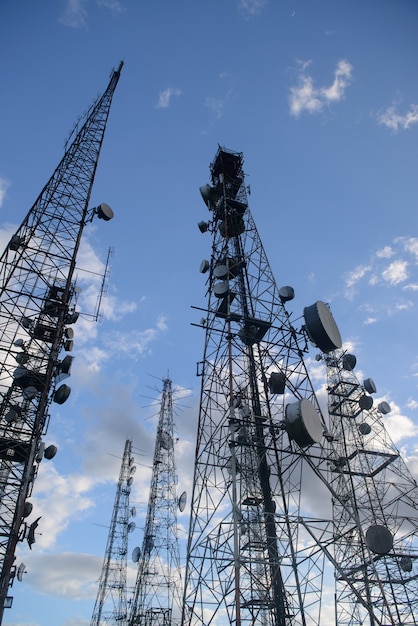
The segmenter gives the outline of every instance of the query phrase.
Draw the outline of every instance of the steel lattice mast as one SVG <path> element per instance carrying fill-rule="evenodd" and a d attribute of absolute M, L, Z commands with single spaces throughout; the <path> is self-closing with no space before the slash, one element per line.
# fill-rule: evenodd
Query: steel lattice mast
<path fill-rule="evenodd" d="M 178 498 L 176 494 L 176 474 L 174 448 L 173 397 L 172 381 L 166 377 L 163 381 L 163 386 L 154 454 L 152 476 L 143 541 L 138 563 L 138 568 L 129 621 L 130 626 L 137 624 L 144 626 L 173 626 L 180 623 L 182 589 L 177 524 L 177 508 L 183 510 L 185 502 L 185 492 Z"/>
<path fill-rule="evenodd" d="M 128 536 L 135 526 L 130 520 L 135 513 L 135 509 L 130 507 L 130 495 L 133 476 L 136 468 L 132 454 L 132 444 L 131 440 L 126 440 L 117 488 L 105 555 L 99 583 L 99 588 L 92 616 L 91 626 L 100 626 L 106 624 L 127 624 L 127 587 L 126 589 Z"/>
<path fill-rule="evenodd" d="M 333 519 L 334 553 L 338 568 L 336 578 L 336 621 L 338 625 L 374 624 L 411 626 L 418 622 L 417 560 L 418 556 L 418 488 L 406 465 L 385 429 L 383 418 L 390 410 L 390 405 L 384 401 L 375 405 L 371 394 L 377 393 L 374 381 L 369 378 L 360 383 L 353 370 L 357 362 L 354 355 L 338 351 L 324 357 L 328 379 L 330 429 L 335 441 L 335 456 L 330 466 L 329 481 L 338 496 L 333 499 Z M 355 516 L 348 514 L 347 507 L 355 512 Z M 353 587 L 357 593 L 358 601 L 353 595 Z"/>
<path fill-rule="evenodd" d="M 48 429 L 50 401 L 64 403 L 71 390 L 65 383 L 57 388 L 58 381 L 69 374 L 72 357 L 61 352 L 71 350 L 73 331 L 69 325 L 76 321 L 78 314 L 74 309 L 76 301 L 75 287 L 73 278 L 81 237 L 85 226 L 95 215 L 108 221 L 114 214 L 105 203 L 94 209 L 89 208 L 90 197 L 112 99 L 122 68 L 122 63 L 111 75 L 107 89 L 92 105 L 81 127 L 74 131 L 74 137 L 55 171 L 21 225 L 11 239 L 0 260 L 0 348 L 2 355 L 0 366 L 0 391 L 2 398 L 0 410 L 0 618 L 1 622 L 9 585 L 13 582 L 15 550 L 18 541 L 28 540 L 30 546 L 35 540 L 35 530 L 38 520 L 29 525 L 24 521 L 32 508 L 27 499 L 31 494 L 39 463 L 44 456 L 51 458 L 51 448 L 44 449 L 42 438 Z"/>
<path fill-rule="evenodd" d="M 202 232 L 209 231 L 213 238 L 211 261 L 202 261 L 201 272 L 208 272 L 208 304 L 201 323 L 206 329 L 204 356 L 199 373 L 202 377 L 193 493 L 187 558 L 183 624 L 260 624 L 264 626 L 319 623 L 324 554 L 312 543 L 303 552 L 300 523 L 303 450 L 321 439 L 325 423 L 303 359 L 307 349 L 308 337 L 304 327 L 296 329 L 283 303 L 293 297 L 290 286 L 278 290 L 248 205 L 242 155 L 220 147 L 211 166 L 211 184 L 200 188 L 203 198 L 212 214 L 211 221 L 198 223 Z M 318 303 L 321 315 L 331 315 L 323 303 Z"/>
<path fill-rule="evenodd" d="M 383 626 L 415 623 L 416 599 L 415 580 L 416 487 L 376 414 L 373 425 L 377 439 L 370 436 L 365 447 L 363 440 L 367 433 L 365 413 L 371 406 L 358 382 L 341 382 L 338 376 L 345 376 L 338 357 L 343 341 L 327 304 L 319 301 L 303 310 L 303 318 L 294 320 L 285 307 L 294 295 L 292 287 L 277 287 L 248 206 L 241 154 L 219 148 L 211 167 L 211 184 L 199 189 L 212 215 L 208 222 L 199 222 L 200 231 L 212 233 L 212 257 L 201 264 L 201 273 L 207 273 L 208 303 L 200 325 L 206 329 L 204 355 L 198 371 L 202 378 L 182 622 L 183 626 L 211 625 L 316 626 L 367 624 Z M 319 347 L 333 381 L 329 383 L 331 416 L 323 415 L 307 370 L 309 344 Z M 316 516 L 309 498 L 312 490 L 325 504 Z M 337 588 L 334 600 L 329 591 L 335 577 Z"/>

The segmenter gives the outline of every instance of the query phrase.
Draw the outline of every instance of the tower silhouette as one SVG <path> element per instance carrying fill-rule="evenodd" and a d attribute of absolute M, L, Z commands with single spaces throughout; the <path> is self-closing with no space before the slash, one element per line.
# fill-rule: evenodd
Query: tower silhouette
<path fill-rule="evenodd" d="M 373 500 L 366 497 L 363 475 L 362 494 L 353 495 L 360 483 L 354 477 L 362 456 L 369 465 L 367 480 L 374 481 L 374 472 L 389 466 L 396 453 L 382 446 L 374 456 L 359 450 L 360 439 L 350 438 L 349 452 L 341 448 L 346 426 L 329 418 L 316 393 L 308 370 L 310 345 L 320 348 L 320 359 L 332 364 L 342 347 L 341 334 L 327 304 L 320 300 L 304 308 L 303 315 L 296 319 L 286 308 L 295 295 L 292 286 L 277 287 L 249 208 L 242 154 L 219 147 L 210 168 L 211 184 L 199 188 L 211 218 L 198 224 L 200 231 L 212 235 L 211 259 L 202 261 L 200 271 L 207 276 L 208 302 L 199 325 L 205 329 L 204 357 L 197 370 L 202 379 L 182 618 L 182 626 L 216 625 L 302 626 L 365 623 L 384 625 L 414 623 L 411 601 L 414 596 L 411 568 L 401 614 L 395 615 L 396 593 L 386 565 L 375 562 L 392 559 L 400 588 L 407 580 L 399 571 L 409 569 L 414 559 L 415 523 L 390 519 L 376 513 L 360 514 L 358 508 L 378 508 L 384 493 L 388 496 L 388 511 L 395 512 L 394 487 L 390 489 L 385 482 L 375 491 Z M 403 515 L 413 512 L 415 483 L 410 476 L 403 479 Z M 361 415 L 370 408 L 362 393 L 356 393 L 357 412 L 350 423 L 366 421 Z M 327 503 L 318 513 L 309 498 L 313 490 Z M 348 392 L 330 384 L 330 402 Z M 329 593 L 335 575 L 337 583 L 335 599 Z M 390 538 L 395 536 L 399 551 L 395 553 Z M 357 533 L 357 544 L 350 544 L 353 531 Z M 343 410 L 349 405 L 354 398 L 348 397 Z M 352 470 L 346 471 L 349 458 Z M 382 580 L 375 578 L 380 569 Z"/>
<path fill-rule="evenodd" d="M 142 548 L 135 551 L 138 568 L 128 625 L 155 626 L 174 626 L 180 623 L 182 590 L 181 582 L 180 559 L 177 526 L 177 509 L 184 510 L 186 495 L 184 491 L 178 499 L 176 492 L 177 482 L 174 449 L 173 396 L 172 381 L 167 377 L 163 383 L 155 447 L 153 460 L 151 484 L 143 538 Z"/>
<path fill-rule="evenodd" d="M 33 509 L 28 499 L 31 495 L 39 464 L 43 458 L 52 458 L 57 450 L 54 446 L 44 446 L 43 439 L 47 432 L 50 417 L 49 412 L 52 400 L 60 405 L 67 400 L 71 390 L 62 380 L 71 373 L 73 334 L 72 324 L 79 318 L 75 308 L 77 297 L 74 280 L 76 260 L 84 227 L 96 216 L 107 221 L 113 217 L 112 209 L 104 203 L 94 208 L 89 207 L 92 188 L 112 99 L 122 68 L 122 63 L 111 75 L 108 87 L 89 109 L 82 125 L 74 130 L 72 143 L 68 144 L 62 159 L 0 258 L 0 346 L 2 353 L 0 368 L 0 498 L 0 623 L 4 607 L 9 605 L 8 591 L 16 573 L 14 564 L 16 544 L 26 539 L 31 547 L 40 518 L 32 522 L 26 521 Z"/>
<path fill-rule="evenodd" d="M 131 440 L 126 440 L 116 493 L 104 560 L 99 582 L 99 586 L 90 626 L 100 626 L 106 624 L 127 624 L 127 564 L 128 536 L 135 528 L 135 523 L 129 520 L 136 514 L 135 508 L 130 507 L 130 495 L 133 478 L 136 468 L 132 454 L 132 444 Z"/>

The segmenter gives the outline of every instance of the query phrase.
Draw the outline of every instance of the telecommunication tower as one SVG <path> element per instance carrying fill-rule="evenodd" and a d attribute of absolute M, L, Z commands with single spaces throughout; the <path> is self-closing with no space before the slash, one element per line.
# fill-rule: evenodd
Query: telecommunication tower
<path fill-rule="evenodd" d="M 386 401 L 374 402 L 373 395 L 377 390 L 373 378 L 366 378 L 361 384 L 354 372 L 356 356 L 347 352 L 337 351 L 322 356 L 327 368 L 329 426 L 335 442 L 334 456 L 330 457 L 329 482 L 335 494 L 333 501 L 333 529 L 334 557 L 338 566 L 335 577 L 336 593 L 336 619 L 338 624 L 354 626 L 358 624 L 395 624 L 410 625 L 418 623 L 417 563 L 418 555 L 418 489 L 416 483 L 386 430 L 383 421 L 392 408 Z M 348 515 L 347 507 L 356 514 Z"/>
<path fill-rule="evenodd" d="M 133 560 L 139 563 L 129 619 L 129 626 L 139 625 L 144 626 L 174 626 L 180 624 L 182 594 L 179 547 L 177 525 L 177 509 L 183 512 L 186 502 L 185 491 L 177 498 L 176 487 L 177 482 L 174 449 L 173 396 L 172 381 L 166 377 L 163 381 L 163 385 L 153 462 L 151 484 L 142 547 L 134 549 Z"/>
<path fill-rule="evenodd" d="M 112 99 L 122 68 L 122 62 L 112 74 L 107 89 L 91 106 L 81 127 L 75 130 L 72 143 L 66 147 L 64 156 L 20 226 L 12 237 L 0 259 L 0 347 L 2 354 L 0 366 L 0 519 L 0 624 L 5 606 L 10 606 L 11 599 L 7 594 L 15 575 L 15 551 L 17 543 L 26 539 L 30 546 L 35 540 L 35 530 L 40 518 L 30 524 L 26 520 L 33 508 L 29 500 L 40 463 L 43 458 L 52 458 L 57 450 L 54 446 L 44 446 L 43 439 L 47 432 L 51 402 L 64 403 L 70 394 L 70 387 L 61 381 L 69 375 L 73 357 L 69 353 L 73 345 L 73 325 L 79 316 L 76 310 L 77 292 L 74 280 L 76 260 L 84 227 L 96 216 L 107 221 L 113 217 L 112 209 L 105 204 L 89 209 L 90 197 Z"/>
<path fill-rule="evenodd" d="M 316 393 L 308 370 L 310 345 L 314 343 L 329 366 L 342 348 L 341 334 L 327 304 L 319 301 L 304 308 L 303 315 L 296 319 L 286 308 L 295 295 L 292 286 L 277 287 L 248 205 L 242 154 L 219 147 L 210 168 L 211 184 L 199 188 L 212 217 L 198 224 L 200 232 L 212 234 L 212 259 L 202 261 L 200 271 L 207 276 L 208 302 L 199 325 L 205 329 L 204 359 L 197 367 L 202 380 L 182 618 L 182 626 L 214 625 L 307 626 L 413 624 L 414 564 L 416 523 L 400 517 L 411 514 L 415 501 L 415 484 L 409 474 L 401 480 L 402 505 L 397 509 L 394 497 L 397 487 L 382 480 L 378 488 L 366 490 L 365 483 L 374 481 L 374 472 L 389 466 L 396 455 L 391 445 L 371 455 L 360 448 L 361 439 L 350 439 L 349 451 L 341 449 L 345 427 L 329 418 Z M 343 410 L 357 401 L 357 411 L 350 424 L 366 422 L 363 412 L 370 408 L 360 393 L 357 398 L 349 397 Z M 315 515 L 308 498 L 312 490 L 326 496 L 326 508 Z M 405 584 L 402 620 L 395 614 L 396 590 Z M 362 456 L 369 465 L 367 475 L 362 476 L 361 493 L 354 494 L 361 482 L 355 476 Z M 348 390 L 330 386 L 330 403 Z M 337 583 L 336 603 L 327 594 L 335 576 Z M 384 495 L 387 499 L 387 519 L 377 511 Z M 389 573 L 388 559 L 392 560 L 397 579 Z M 379 421 L 381 437 L 389 441 Z M 396 524 L 390 516 L 396 513 L 400 516 Z M 354 532 L 358 543 L 350 544 Z"/>
<path fill-rule="evenodd" d="M 127 588 L 126 584 L 127 568 L 128 535 L 135 529 L 135 523 L 130 519 L 136 515 L 135 507 L 130 507 L 130 495 L 133 478 L 136 468 L 132 454 L 132 444 L 131 440 L 126 440 L 117 488 L 105 555 L 99 583 L 99 588 L 92 616 L 91 626 L 100 626 L 106 624 L 127 624 Z"/>

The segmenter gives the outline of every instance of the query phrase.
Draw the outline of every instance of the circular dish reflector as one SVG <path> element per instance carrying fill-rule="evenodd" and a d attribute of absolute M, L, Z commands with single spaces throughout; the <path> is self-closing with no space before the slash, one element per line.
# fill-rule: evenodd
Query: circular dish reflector
<path fill-rule="evenodd" d="M 280 299 L 283 303 L 291 300 L 294 298 L 295 294 L 293 287 L 289 286 L 284 286 L 279 289 L 279 295 Z"/>
<path fill-rule="evenodd" d="M 97 209 L 97 214 L 99 218 L 99 219 L 103 219 L 104 221 L 108 221 L 112 219 L 114 215 L 113 211 L 110 206 L 105 203 L 101 203 Z"/>
<path fill-rule="evenodd" d="M 374 525 L 369 527 L 366 533 L 366 543 L 370 550 L 376 554 L 381 555 L 387 554 L 392 549 L 393 545 L 393 537 L 390 531 L 385 526 L 381 525 Z"/>
<path fill-rule="evenodd" d="M 359 405 L 362 410 L 370 410 L 373 404 L 373 398 L 370 396 L 366 395 L 362 395 L 359 400 Z"/>
<path fill-rule="evenodd" d="M 53 398 L 54 402 L 58 404 L 63 404 L 68 398 L 71 392 L 71 388 L 67 385 L 63 383 L 55 392 Z"/>
<path fill-rule="evenodd" d="M 389 404 L 385 401 L 379 403 L 378 407 L 379 411 L 383 414 L 388 414 L 391 410 L 391 408 Z"/>
<path fill-rule="evenodd" d="M 200 267 L 200 272 L 202 273 L 206 273 L 208 270 L 210 265 L 208 260 L 205 259 L 201 262 Z"/>
<path fill-rule="evenodd" d="M 370 425 L 368 423 L 364 422 L 360 424 L 359 423 L 358 429 L 361 435 L 366 435 L 370 434 L 371 430 L 372 430 Z"/>
<path fill-rule="evenodd" d="M 366 378 L 363 383 L 365 390 L 369 393 L 376 393 L 377 389 L 375 384 L 372 378 Z"/>
<path fill-rule="evenodd" d="M 304 308 L 304 316 L 306 329 L 311 340 L 322 352 L 327 353 L 342 347 L 342 342 L 340 333 L 336 323 L 327 305 L 324 302 L 318 301 L 312 305 Z"/>
<path fill-rule="evenodd" d="M 353 354 L 348 353 L 343 356 L 342 363 L 342 365 L 343 369 L 347 371 L 351 371 L 355 368 L 356 364 L 356 356 Z"/>
<path fill-rule="evenodd" d="M 132 553 L 132 560 L 135 564 L 136 563 L 138 562 L 141 555 L 141 550 L 139 546 L 135 547 Z"/>
<path fill-rule="evenodd" d="M 54 458 L 58 450 L 57 446 L 56 446 L 53 444 L 52 444 L 45 448 L 44 453 L 44 458 L 47 458 L 45 459 L 50 460 Z"/>
<path fill-rule="evenodd" d="M 307 447 L 315 443 L 319 443 L 322 438 L 323 432 L 322 424 L 319 416 L 313 404 L 307 399 L 303 399 L 294 403 L 288 404 L 285 411 L 285 418 L 286 428 L 289 435 L 301 447 Z"/>
<path fill-rule="evenodd" d="M 185 508 L 187 499 L 187 495 L 185 491 L 184 491 L 180 496 L 178 500 L 178 507 L 180 512 L 183 512 Z"/>

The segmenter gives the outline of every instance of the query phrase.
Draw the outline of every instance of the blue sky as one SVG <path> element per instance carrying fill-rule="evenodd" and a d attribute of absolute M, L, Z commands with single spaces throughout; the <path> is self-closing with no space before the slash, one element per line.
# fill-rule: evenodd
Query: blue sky
<path fill-rule="evenodd" d="M 148 398 L 157 398 L 161 379 L 169 375 L 181 395 L 190 395 L 176 413 L 179 490 L 189 492 L 200 379 L 196 377 L 196 364 L 203 357 L 203 332 L 191 325 L 202 317 L 192 306 L 205 306 L 205 286 L 199 268 L 202 259 L 210 257 L 210 238 L 200 233 L 196 224 L 208 216 L 198 188 L 209 181 L 209 165 L 219 144 L 244 153 L 251 209 L 278 285 L 293 285 L 296 295 L 291 307 L 296 316 L 318 299 L 329 302 L 345 343 L 357 356 L 359 378 L 373 376 L 379 398 L 390 402 L 393 411 L 384 419 L 392 436 L 418 477 L 418 356 L 416 324 L 418 301 L 418 234 L 417 230 L 418 166 L 418 89 L 416 63 L 418 48 L 418 5 L 415 0 L 168 0 L 56 0 L 4 2 L 0 6 L 1 117 L 0 122 L 0 243 L 3 247 L 37 197 L 63 155 L 64 143 L 74 123 L 106 86 L 111 68 L 125 62 L 110 114 L 92 199 L 93 205 L 106 201 L 114 209 L 116 219 L 88 227 L 78 261 L 83 313 L 93 313 L 109 246 L 114 249 L 101 322 L 95 324 L 85 314 L 76 325 L 70 400 L 53 410 L 47 439 L 60 449 L 54 460 L 43 464 L 33 493 L 34 518 L 42 515 L 37 542 L 31 550 L 21 545 L 18 560 L 26 563 L 25 581 L 14 584 L 14 604 L 3 622 L 8 626 L 89 625 L 94 604 L 125 439 L 133 439 L 138 467 L 132 496 L 139 514 L 131 548 L 141 543 L 141 518 L 147 502 L 157 409 Z M 186 528 L 188 507 L 178 521 Z"/>

